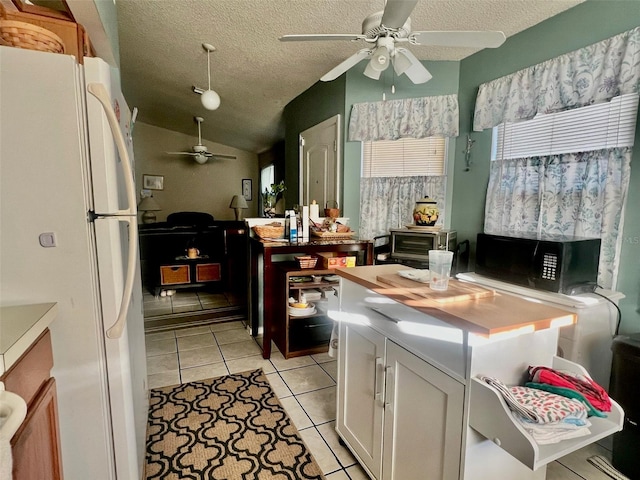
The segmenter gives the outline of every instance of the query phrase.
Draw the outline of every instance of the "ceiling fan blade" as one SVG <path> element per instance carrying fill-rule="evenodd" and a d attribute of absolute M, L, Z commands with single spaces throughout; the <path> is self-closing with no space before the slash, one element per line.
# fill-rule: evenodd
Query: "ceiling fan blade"
<path fill-rule="evenodd" d="M 399 29 L 404 25 L 418 2 L 418 0 L 387 0 L 381 23 L 384 27 Z"/>
<path fill-rule="evenodd" d="M 233 155 L 217 154 L 208 152 L 207 157 L 218 159 L 236 159 L 237 157 Z"/>
<path fill-rule="evenodd" d="M 451 47 L 469 47 L 496 48 L 503 44 L 506 38 L 503 32 L 499 31 L 418 31 L 410 33 L 410 43 L 418 45 L 429 45 Z"/>
<path fill-rule="evenodd" d="M 425 83 L 433 77 L 429 72 L 413 53 L 406 49 L 402 48 L 396 48 L 396 61 L 400 61 L 397 56 L 404 56 L 403 60 L 407 60 L 412 64 L 408 67 L 403 64 L 404 74 L 415 84 Z"/>
<path fill-rule="evenodd" d="M 362 49 L 339 64 L 323 76 L 320 80 L 325 82 L 330 81 L 335 79 L 345 72 L 358 63 L 362 60 L 367 58 L 371 56 L 372 51 L 368 49 Z"/>
<path fill-rule="evenodd" d="M 191 152 L 165 152 L 166 154 L 175 155 L 189 155 L 193 156 L 198 154 L 197 153 Z"/>
<path fill-rule="evenodd" d="M 279 40 L 284 42 L 291 41 L 322 41 L 345 40 L 357 40 L 367 38 L 363 35 L 359 34 L 294 34 L 290 35 L 285 35 L 279 38 Z"/>

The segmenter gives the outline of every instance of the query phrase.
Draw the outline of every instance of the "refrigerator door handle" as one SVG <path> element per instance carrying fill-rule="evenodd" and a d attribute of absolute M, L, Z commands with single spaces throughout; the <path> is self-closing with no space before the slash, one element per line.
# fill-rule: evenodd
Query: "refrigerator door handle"
<path fill-rule="evenodd" d="M 137 213 L 136 209 L 135 188 L 132 169 L 125 141 L 122 135 L 116 115 L 111 106 L 111 102 L 105 86 L 99 83 L 88 83 L 87 90 L 98 99 L 102 106 L 108 121 L 121 160 L 121 164 L 124 172 L 125 186 L 128 204 L 127 210 L 118 210 L 117 215 L 121 215 L 120 221 L 129 223 L 128 253 L 128 261 L 122 299 L 119 312 L 116 321 L 106 332 L 107 337 L 113 339 L 120 338 L 124 329 L 132 294 L 135 275 L 138 239 Z"/>
<path fill-rule="evenodd" d="M 128 207 L 126 210 L 120 210 L 115 213 L 117 215 L 130 215 L 137 216 L 137 212 L 135 188 L 131 163 L 124 138 L 120 129 L 120 126 L 115 113 L 111 105 L 111 101 L 108 93 L 104 85 L 100 83 L 88 83 L 87 90 L 98 99 L 102 106 L 110 127 L 121 161 L 121 165 L 123 169 Z"/>

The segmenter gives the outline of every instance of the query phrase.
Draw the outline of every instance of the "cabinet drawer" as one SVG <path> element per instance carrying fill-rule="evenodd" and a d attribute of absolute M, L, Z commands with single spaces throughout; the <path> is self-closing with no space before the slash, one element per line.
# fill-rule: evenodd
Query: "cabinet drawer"
<path fill-rule="evenodd" d="M 161 278 L 161 285 L 186 284 L 190 283 L 190 265 L 175 265 L 173 266 L 160 266 Z"/>
<path fill-rule="evenodd" d="M 216 263 L 209 264 L 200 264 L 196 265 L 196 282 L 204 282 L 217 281 L 221 280 L 221 271 L 220 264 Z"/>
<path fill-rule="evenodd" d="M 290 350 L 297 350 L 312 347 L 329 343 L 333 326 L 333 321 L 323 316 L 300 319 L 290 319 L 289 340 Z"/>

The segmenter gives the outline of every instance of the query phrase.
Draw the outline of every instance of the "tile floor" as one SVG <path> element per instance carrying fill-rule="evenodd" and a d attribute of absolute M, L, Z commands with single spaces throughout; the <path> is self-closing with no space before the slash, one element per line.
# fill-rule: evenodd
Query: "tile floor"
<path fill-rule="evenodd" d="M 200 311 L 239 305 L 239 299 L 229 292 L 215 293 L 208 292 L 201 289 L 182 289 L 176 291 L 175 295 L 171 296 L 155 296 L 146 290 L 143 292 L 144 318 Z"/>
<path fill-rule="evenodd" d="M 167 386 L 259 368 L 263 369 L 273 389 L 317 461 L 327 480 L 368 480 L 367 476 L 348 450 L 340 445 L 334 428 L 336 415 L 335 402 L 337 371 L 336 361 L 325 354 L 302 357 L 285 360 L 275 347 L 269 360 L 262 359 L 260 346 L 248 333 L 241 321 L 209 325 L 147 334 L 146 339 L 149 388 Z M 585 460 L 596 453 L 610 459 L 612 453 L 599 445 L 593 444 L 548 465 L 547 480 L 612 480 Z"/>

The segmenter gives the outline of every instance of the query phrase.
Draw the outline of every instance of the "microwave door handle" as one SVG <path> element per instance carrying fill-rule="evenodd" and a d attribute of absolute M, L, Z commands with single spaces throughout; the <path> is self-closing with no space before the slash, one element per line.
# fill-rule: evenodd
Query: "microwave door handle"
<path fill-rule="evenodd" d="M 536 272 L 536 268 L 539 263 L 537 260 L 540 254 L 540 241 L 536 241 L 534 251 L 531 259 L 531 263 L 528 276 L 528 282 L 530 287 L 535 288 L 536 279 L 537 277 Z"/>

